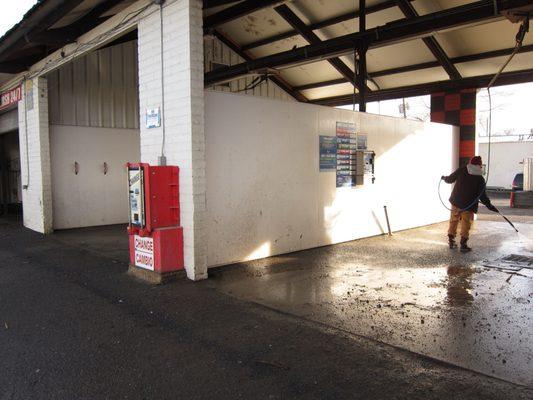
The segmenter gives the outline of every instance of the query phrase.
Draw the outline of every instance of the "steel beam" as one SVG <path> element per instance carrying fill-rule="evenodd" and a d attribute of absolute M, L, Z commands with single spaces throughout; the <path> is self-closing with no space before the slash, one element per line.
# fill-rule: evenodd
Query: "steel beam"
<path fill-rule="evenodd" d="M 480 76 L 435 82 L 374 91 L 367 95 L 367 101 L 379 101 L 410 97 L 425 95 L 437 92 L 452 90 L 482 88 L 487 86 L 495 74 L 489 74 Z M 533 82 L 533 68 L 524 70 L 502 73 L 493 86 L 500 86 L 520 83 Z M 309 103 L 331 106 L 339 106 L 352 104 L 353 98 L 351 94 L 344 95 L 312 100 Z M 359 96 L 356 96 L 355 101 L 359 103 Z"/>
<path fill-rule="evenodd" d="M 279 6 L 275 7 L 275 11 L 288 23 L 308 42 L 311 44 L 321 43 L 322 41 L 287 5 L 284 4 Z M 354 72 L 343 61 L 338 58 L 332 58 L 327 61 L 344 77 L 346 82 L 349 82 L 357 86 L 357 85 L 354 81 Z"/>
<path fill-rule="evenodd" d="M 79 19 L 67 27 L 54 29 L 46 29 L 70 11 L 70 8 L 75 4 L 77 0 L 68 3 L 68 7 L 63 7 L 54 11 L 53 17 L 41 20 L 34 28 L 28 31 L 20 41 L 20 43 L 26 43 L 44 45 L 50 46 L 48 49 L 39 47 L 42 50 L 39 57 L 24 57 L 24 59 L 13 63 L 13 66 L 8 66 L 7 60 L 0 68 L 1 73 L 8 70 L 18 72 L 26 70 L 32 64 L 45 56 L 50 52 L 74 41 L 79 36 L 100 24 L 110 17 L 100 18 L 100 16 L 121 2 L 123 0 L 108 0 L 98 5 Z M 15 59 L 12 51 L 8 59 Z"/>
<path fill-rule="evenodd" d="M 207 9 L 225 5 L 237 2 L 238 0 L 203 0 L 203 8 L 204 10 Z"/>
<path fill-rule="evenodd" d="M 372 72 L 368 74 L 369 77 L 374 79 L 379 77 L 392 75 L 401 73 L 410 72 L 431 68 L 435 68 L 440 66 L 439 61 L 430 61 L 432 62 L 427 62 L 382 70 Z M 476 61 L 509 55 L 514 51 L 514 47 L 510 48 L 497 50 L 461 56 L 456 57 L 449 59 L 453 64 L 457 64 Z M 298 86 L 294 86 L 294 90 L 305 90 L 329 86 L 344 83 L 344 79 L 335 79 L 331 80 L 306 84 Z M 519 53 L 533 52 L 533 45 L 527 45 L 520 48 Z"/>
<path fill-rule="evenodd" d="M 444 69 L 451 79 L 460 79 L 461 75 L 457 69 L 451 61 L 441 46 L 433 36 L 422 38 L 423 42 Z M 398 6 L 404 15 L 408 18 L 414 18 L 419 16 L 416 10 L 410 2 L 406 0 L 397 0 Z"/>
<path fill-rule="evenodd" d="M 68 27 L 50 30 L 50 32 L 58 31 L 67 37 L 72 37 L 76 38 L 99 25 L 112 16 L 101 17 L 101 16 L 124 0 L 108 0 L 99 4 Z"/>
<path fill-rule="evenodd" d="M 346 13 L 315 23 L 308 25 L 308 26 L 312 31 L 324 28 L 343 22 L 359 18 L 359 11 L 357 10 Z M 297 30 L 292 30 L 285 32 L 262 39 L 250 43 L 242 46 L 242 49 L 246 51 L 259 46 L 268 45 L 268 44 L 298 35 Z M 366 8 L 366 13 L 367 15 L 395 7 L 397 7 L 396 0 L 388 0 L 381 3 Z M 415 0 L 407 0 L 411 2 Z"/>
<path fill-rule="evenodd" d="M 366 112 L 366 100 L 367 92 L 366 88 L 367 68 L 367 62 L 366 55 L 368 46 L 366 42 L 360 40 L 357 52 L 358 54 L 357 73 L 356 75 L 357 85 L 359 89 L 359 110 L 362 112 Z M 360 13 L 359 22 L 359 32 L 362 33 L 366 32 L 366 0 L 359 0 L 359 9 Z"/>
<path fill-rule="evenodd" d="M 502 17 L 494 14 L 494 4 L 500 12 L 531 4 L 531 0 L 495 0 L 495 2 L 487 1 L 479 1 L 414 18 L 408 20 L 404 19 L 393 22 L 362 32 L 350 34 L 291 50 L 271 55 L 207 73 L 204 78 L 206 86 L 237 77 L 262 68 L 278 68 L 310 63 L 343 55 L 348 53 L 361 42 L 370 44 L 369 48 L 381 47 L 428 35 L 440 30 L 449 29 Z"/>
<path fill-rule="evenodd" d="M 262 1 L 252 0 L 247 0 L 227 8 L 219 12 L 204 18 L 204 32 L 209 33 L 212 29 L 221 25 L 264 8 L 271 7 L 284 2 L 279 0 L 266 0 Z"/>
<path fill-rule="evenodd" d="M 308 100 L 305 96 L 298 91 L 293 88 L 284 80 L 280 77 L 272 76 L 269 79 L 296 100 L 302 102 L 307 102 Z M 253 58 L 239 48 L 239 46 L 217 30 L 213 31 L 214 36 L 229 48 L 242 58 L 247 61 L 253 60 Z"/>
<path fill-rule="evenodd" d="M 31 33 L 42 31 L 56 22 L 85 0 L 52 0 L 34 6 L 33 10 L 30 16 L 23 20 L 15 30 L 4 38 L 0 44 L 0 62 L 8 59 L 10 52 L 21 48 L 27 43 L 26 36 Z"/>

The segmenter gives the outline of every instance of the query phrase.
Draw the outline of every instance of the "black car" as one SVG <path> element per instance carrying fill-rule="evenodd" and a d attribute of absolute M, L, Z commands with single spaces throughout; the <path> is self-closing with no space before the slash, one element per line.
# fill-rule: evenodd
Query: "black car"
<path fill-rule="evenodd" d="M 515 191 L 522 191 L 523 189 L 523 177 L 524 179 L 523 173 L 517 173 L 514 178 L 512 184 L 512 190 Z"/>

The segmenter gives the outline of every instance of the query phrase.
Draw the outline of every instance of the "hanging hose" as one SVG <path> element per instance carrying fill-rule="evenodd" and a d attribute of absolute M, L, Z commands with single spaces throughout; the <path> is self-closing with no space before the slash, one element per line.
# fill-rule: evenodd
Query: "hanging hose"
<path fill-rule="evenodd" d="M 525 35 L 529 30 L 529 15 L 528 13 L 524 15 L 524 19 L 520 26 L 519 30 L 516 36 L 516 41 L 514 49 L 510 56 L 493 77 L 487 86 L 487 90 L 489 103 L 488 134 L 488 148 L 486 176 L 486 180 L 484 181 L 484 185 L 479 194 L 471 204 L 464 208 L 457 209 L 462 212 L 467 210 L 477 203 L 485 191 L 488 183 L 490 172 L 491 144 L 492 122 L 492 105 L 490 89 L 513 58 L 518 53 L 522 46 Z M 453 210 L 447 206 L 442 199 L 440 189 L 442 182 L 440 178 L 438 186 L 438 194 L 441 204 L 450 211 Z M 504 216 L 498 212 L 514 229 L 518 232 L 513 224 Z"/>

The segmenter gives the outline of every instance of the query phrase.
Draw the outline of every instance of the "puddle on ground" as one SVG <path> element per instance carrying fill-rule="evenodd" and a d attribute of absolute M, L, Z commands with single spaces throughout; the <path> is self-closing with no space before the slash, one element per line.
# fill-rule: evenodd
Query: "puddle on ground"
<path fill-rule="evenodd" d="M 246 264 L 241 274 L 223 274 L 211 283 L 220 290 L 240 298 L 260 303 L 279 310 L 403 348 L 460 366 L 517 383 L 533 385 L 533 326 L 531 308 L 533 297 L 533 274 L 510 275 L 506 272 L 482 267 L 481 260 L 514 253 L 519 254 L 524 250 L 515 242 L 508 241 L 491 223 L 483 221 L 478 229 L 485 231 L 482 241 L 473 241 L 474 251 L 466 255 L 443 248 L 441 231 L 432 227 L 395 234 L 394 240 L 367 239 L 337 246 L 298 253 L 286 264 L 276 262 L 276 257 Z M 271 272 L 259 276 L 249 272 L 268 265 L 273 260 Z"/>

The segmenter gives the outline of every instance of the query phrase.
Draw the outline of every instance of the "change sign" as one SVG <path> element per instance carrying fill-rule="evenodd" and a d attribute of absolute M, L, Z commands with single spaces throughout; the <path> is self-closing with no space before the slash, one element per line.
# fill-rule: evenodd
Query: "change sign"
<path fill-rule="evenodd" d="M 141 237 L 135 234 L 134 241 L 134 248 L 135 266 L 154 271 L 154 243 L 153 238 L 149 237 Z"/>

